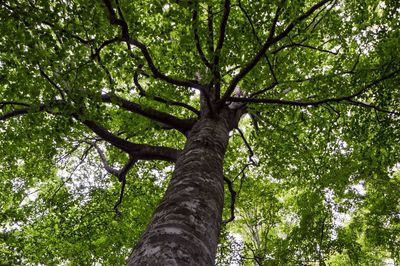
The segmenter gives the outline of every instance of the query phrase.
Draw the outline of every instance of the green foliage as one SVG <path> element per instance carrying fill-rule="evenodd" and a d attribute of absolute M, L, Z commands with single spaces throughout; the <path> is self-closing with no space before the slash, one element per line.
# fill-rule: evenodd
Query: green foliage
<path fill-rule="evenodd" d="M 299 22 L 294 19 L 314 5 L 317 1 L 264 1 L 242 0 L 233 1 L 218 66 L 221 71 L 222 93 L 237 73 L 257 52 L 268 37 L 278 8 L 280 13 L 275 35 L 281 34 L 290 23 L 298 23 L 289 34 L 270 47 L 260 61 L 238 84 L 247 96 L 269 87 L 259 98 L 306 102 L 355 95 L 352 99 L 315 105 L 295 106 L 284 104 L 248 104 L 247 108 L 253 119 L 245 114 L 239 125 L 255 155 L 251 156 L 239 133 L 233 132 L 225 159 L 224 173 L 233 183 L 236 192 L 235 221 L 224 225 L 217 264 L 266 265 L 385 265 L 386 261 L 400 262 L 400 176 L 398 172 L 400 153 L 399 83 L 400 55 L 400 11 L 398 1 L 331 1 L 312 16 Z M 102 1 L 82 0 L 67 1 L 15 0 L 0 3 L 0 116 L 30 105 L 28 114 L 0 121 L 0 265 L 97 265 L 122 265 L 144 229 L 164 192 L 173 168 L 164 162 L 139 162 L 129 173 L 120 216 L 112 210 L 119 197 L 121 184 L 104 170 L 99 155 L 90 144 L 97 140 L 112 167 L 121 168 L 128 158 L 118 149 L 98 140 L 96 136 L 76 119 L 76 112 L 83 118 L 96 121 L 113 133 L 132 142 L 180 148 L 184 147 L 185 138 L 177 130 L 166 130 L 160 123 L 101 101 L 101 93 L 116 93 L 128 100 L 184 119 L 195 117 L 190 110 L 170 104 L 175 100 L 199 108 L 199 94 L 192 89 L 169 84 L 151 75 L 151 68 L 140 50 L 119 41 L 103 44 L 121 34 L 119 27 L 111 25 Z M 207 48 L 210 41 L 215 49 L 223 15 L 223 1 L 119 0 L 121 11 L 133 37 L 146 45 L 156 67 L 169 76 L 180 79 L 208 81 L 213 75 L 199 57 L 194 38 L 193 8 L 198 10 L 198 32 L 205 57 L 211 62 L 214 54 Z M 213 33 L 208 33 L 207 6 L 213 6 Z M 230 193 L 226 186 L 224 220 L 230 217 Z M 133 82 L 135 73 L 139 73 L 139 82 L 149 97 L 143 96 Z M 155 101 L 154 96 L 170 100 L 166 104 Z M 43 103 L 51 103 L 47 110 L 42 109 Z"/>

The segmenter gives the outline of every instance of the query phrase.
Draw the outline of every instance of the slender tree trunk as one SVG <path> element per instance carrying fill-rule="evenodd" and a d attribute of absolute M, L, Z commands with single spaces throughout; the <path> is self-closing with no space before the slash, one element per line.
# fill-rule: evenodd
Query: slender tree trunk
<path fill-rule="evenodd" d="M 214 265 L 222 215 L 224 194 L 223 173 L 223 161 L 229 137 L 229 132 L 232 128 L 232 121 L 237 119 L 232 119 L 234 112 L 226 109 L 219 118 L 203 118 L 198 121 L 189 133 L 185 148 L 176 163 L 175 169 L 170 183 L 161 202 L 157 208 L 148 226 L 128 260 L 128 265 L 149 265 L 153 266 L 162 265 Z"/>

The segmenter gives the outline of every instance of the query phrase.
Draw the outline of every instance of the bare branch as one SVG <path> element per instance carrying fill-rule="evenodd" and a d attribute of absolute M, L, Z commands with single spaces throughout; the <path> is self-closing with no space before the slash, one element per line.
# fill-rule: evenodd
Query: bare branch
<path fill-rule="evenodd" d="M 107 46 L 113 43 L 119 42 L 122 39 L 119 37 L 116 37 L 106 40 L 102 43 L 101 43 L 99 47 L 94 50 L 96 51 L 92 54 L 92 58 L 95 59 L 99 59 L 100 57 L 101 50 Z"/>
<path fill-rule="evenodd" d="M 240 9 L 244 14 L 250 25 L 254 36 L 256 37 L 257 41 L 261 46 L 262 44 L 260 38 L 259 38 L 254 26 L 254 25 L 249 15 L 245 9 L 243 7 L 241 3 L 241 0 L 239 0 L 238 5 Z M 273 76 L 274 82 L 274 83 L 278 84 L 278 82 L 277 78 L 273 69 L 273 67 L 267 55 L 265 53 L 264 56 L 267 62 L 270 69 L 271 75 Z M 279 10 L 280 9 L 278 9 L 275 15 L 275 18 L 277 18 Z M 275 21 L 274 23 L 276 23 Z"/>
<path fill-rule="evenodd" d="M 114 135 L 106 129 L 95 122 L 91 120 L 86 120 L 80 119 L 79 114 L 72 114 L 76 119 L 84 124 L 89 128 L 101 138 L 116 147 L 132 155 L 135 159 L 140 160 L 163 160 L 173 162 L 175 162 L 179 155 L 180 151 L 172 148 L 159 146 L 155 146 L 143 144 L 135 144 Z M 38 112 L 45 111 L 51 114 L 59 114 L 50 110 L 57 105 L 61 101 L 57 101 L 47 104 L 49 105 L 42 104 L 38 106 L 33 106 L 19 109 L 8 112 L 0 116 L 0 121 L 3 121 L 7 119 L 29 113 L 30 112 Z"/>
<path fill-rule="evenodd" d="M 53 32 L 58 31 L 58 30 L 62 33 L 63 33 L 68 36 L 72 37 L 72 38 L 77 40 L 78 41 L 82 44 L 87 45 L 92 43 L 96 40 L 92 39 L 86 40 L 79 36 L 68 31 L 64 29 L 58 29 L 55 24 L 52 23 L 48 21 L 42 21 L 41 23 L 48 26 L 52 28 Z"/>
<path fill-rule="evenodd" d="M 267 91 L 271 90 L 272 89 L 278 85 L 278 83 L 274 83 L 276 82 L 273 83 L 267 87 L 251 94 L 249 97 L 250 98 L 252 98 L 257 95 L 262 94 Z"/>
<path fill-rule="evenodd" d="M 353 100 L 349 99 L 347 101 L 354 105 L 362 107 L 370 108 L 380 112 L 388 113 L 389 114 L 400 115 L 400 112 L 398 111 L 392 111 L 386 110 L 374 105 L 367 103 Z"/>

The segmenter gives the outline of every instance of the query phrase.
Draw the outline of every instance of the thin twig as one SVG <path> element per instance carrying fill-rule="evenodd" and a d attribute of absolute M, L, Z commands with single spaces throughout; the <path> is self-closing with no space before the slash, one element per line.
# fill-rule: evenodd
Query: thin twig
<path fill-rule="evenodd" d="M 233 184 L 232 181 L 225 176 L 224 175 L 224 180 L 228 187 L 228 189 L 230 193 L 231 197 L 230 208 L 230 218 L 226 220 L 222 221 L 222 224 L 226 224 L 233 221 L 235 218 L 235 209 L 236 193 L 233 188 Z"/>
<path fill-rule="evenodd" d="M 257 163 L 253 160 L 252 156 L 253 158 L 254 154 L 253 151 L 251 147 L 247 141 L 242 131 L 238 126 L 236 129 L 239 133 L 249 152 L 249 157 L 248 157 L 250 162 L 255 166 L 257 166 Z"/>

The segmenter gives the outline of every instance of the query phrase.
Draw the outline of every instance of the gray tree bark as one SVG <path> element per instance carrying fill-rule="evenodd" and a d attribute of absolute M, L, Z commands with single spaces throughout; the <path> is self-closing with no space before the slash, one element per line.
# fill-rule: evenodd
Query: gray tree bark
<path fill-rule="evenodd" d="M 224 196 L 223 165 L 224 156 L 229 138 L 229 133 L 239 120 L 238 116 L 234 110 L 224 109 L 218 117 L 201 118 L 193 127 L 189 133 L 185 147 L 183 151 L 177 160 L 171 181 L 145 232 L 132 252 L 126 265 L 149 265 L 153 266 L 186 265 L 214 265 L 222 216 Z"/>

